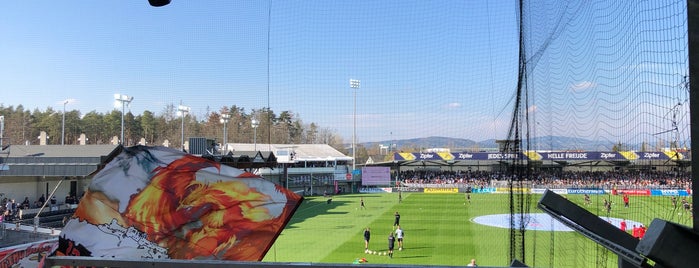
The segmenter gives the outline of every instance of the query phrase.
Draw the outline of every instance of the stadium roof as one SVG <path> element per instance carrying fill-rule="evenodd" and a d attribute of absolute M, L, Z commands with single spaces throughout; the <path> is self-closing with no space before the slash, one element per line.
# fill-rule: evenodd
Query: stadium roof
<path fill-rule="evenodd" d="M 270 151 L 279 157 L 277 151 L 282 150 L 290 150 L 295 153 L 294 160 L 299 161 L 351 161 L 352 157 L 347 156 L 329 145 L 325 144 L 256 144 L 258 145 L 247 143 L 230 143 L 228 147 L 233 149 L 234 154 L 238 151 L 255 151 L 256 148 L 259 151 Z"/>
<path fill-rule="evenodd" d="M 98 157 L 105 156 L 112 152 L 119 145 L 12 145 L 2 152 L 7 153 L 9 158 L 20 157 Z"/>
<path fill-rule="evenodd" d="M 60 177 L 69 176 L 87 176 L 98 168 L 105 158 L 114 152 L 120 145 L 10 145 L 0 152 L 0 176 L 56 176 Z"/>

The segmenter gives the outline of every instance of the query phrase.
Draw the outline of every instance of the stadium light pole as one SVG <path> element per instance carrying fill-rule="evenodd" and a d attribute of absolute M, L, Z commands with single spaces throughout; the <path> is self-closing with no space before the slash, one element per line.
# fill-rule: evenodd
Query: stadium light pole
<path fill-rule="evenodd" d="M 61 145 L 64 145 L 65 129 L 65 117 L 66 105 L 68 102 L 68 100 L 64 100 L 63 105 L 62 125 Z"/>
<path fill-rule="evenodd" d="M 0 148 L 4 147 L 3 146 L 4 132 L 4 116 L 0 115 Z"/>
<path fill-rule="evenodd" d="M 115 102 L 115 107 L 117 103 L 118 104 L 120 105 L 122 109 L 121 116 L 121 138 L 119 142 L 119 144 L 123 145 L 124 143 L 124 120 L 125 106 L 130 104 L 133 99 L 134 98 L 123 94 L 114 94 Z"/>
<path fill-rule="evenodd" d="M 354 102 L 353 123 L 353 135 L 352 148 L 353 166 L 353 172 L 356 168 L 356 116 L 357 118 L 356 111 L 356 103 L 357 91 L 360 87 L 360 80 L 354 79 L 350 79 L 350 86 L 353 90 L 354 98 Z"/>
<path fill-rule="evenodd" d="M 254 118 L 251 121 L 252 128 L 254 129 L 254 138 L 253 136 L 254 142 L 254 151 L 257 151 L 256 146 L 256 130 L 260 123 L 260 121 Z"/>
<path fill-rule="evenodd" d="M 186 116 L 191 110 L 191 108 L 187 106 L 182 105 L 181 101 L 180 104 L 178 107 L 178 115 L 181 116 L 181 147 L 183 151 L 185 150 L 184 145 L 184 121 Z"/>
<path fill-rule="evenodd" d="M 227 123 L 229 122 L 230 118 L 230 114 L 224 113 L 225 114 L 221 114 L 221 117 L 220 122 L 223 123 L 223 152 L 224 154 L 227 153 Z"/>

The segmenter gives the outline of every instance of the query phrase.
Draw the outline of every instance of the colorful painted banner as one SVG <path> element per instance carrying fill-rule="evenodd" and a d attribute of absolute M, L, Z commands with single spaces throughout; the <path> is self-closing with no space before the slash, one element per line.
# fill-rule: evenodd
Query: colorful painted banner
<path fill-rule="evenodd" d="M 302 200 L 300 196 L 259 176 L 170 148 L 136 146 L 125 148 L 92 177 L 92 182 L 76 210 L 59 237 L 58 248 L 54 254 L 58 256 L 86 256 L 133 259 L 192 259 L 261 261 Z"/>
<path fill-rule="evenodd" d="M 43 261 L 45 257 L 55 249 L 58 243 L 57 239 L 50 239 L 52 240 L 47 240 L 30 243 L 4 248 L 0 250 L 0 268 L 29 267 L 39 267 L 43 266 Z"/>

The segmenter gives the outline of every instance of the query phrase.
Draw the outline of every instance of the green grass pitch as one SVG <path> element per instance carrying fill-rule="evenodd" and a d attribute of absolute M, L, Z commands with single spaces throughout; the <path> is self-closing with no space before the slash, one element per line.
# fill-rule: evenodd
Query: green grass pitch
<path fill-rule="evenodd" d="M 466 202 L 465 194 L 443 194 L 403 193 L 403 203 L 398 203 L 398 194 L 377 193 L 334 196 L 329 205 L 323 197 L 307 197 L 262 261 L 267 262 L 287 262 L 351 264 L 355 259 L 366 258 L 370 264 L 395 264 L 464 266 L 474 257 L 480 266 L 509 266 L 510 235 L 508 229 L 480 225 L 471 220 L 477 216 L 509 213 L 509 194 L 471 194 L 471 204 Z M 617 256 L 575 232 L 526 231 L 524 261 L 531 267 L 617 267 Z M 569 199 L 598 215 L 603 215 L 602 199 L 607 198 L 614 203 L 610 217 L 629 219 L 647 224 L 654 218 L 661 218 L 687 225 L 691 224 L 691 219 L 681 208 L 673 210 L 669 197 L 643 197 L 631 196 L 631 208 L 624 208 L 620 196 L 592 195 L 593 205 L 583 206 L 583 195 L 567 195 Z M 401 226 L 405 233 L 404 250 L 395 250 L 393 258 L 387 256 L 364 253 L 363 229 L 371 227 L 370 251 L 387 252 L 387 237 L 393 229 L 394 214 L 397 210 L 401 215 Z M 530 213 L 541 213 L 536 207 L 540 195 L 530 195 Z M 365 199 L 366 209 L 359 208 L 360 197 Z"/>

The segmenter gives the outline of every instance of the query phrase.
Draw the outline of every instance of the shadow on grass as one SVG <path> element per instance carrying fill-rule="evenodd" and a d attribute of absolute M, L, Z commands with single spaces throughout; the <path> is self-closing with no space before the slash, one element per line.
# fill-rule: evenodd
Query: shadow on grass
<path fill-rule="evenodd" d="M 433 247 L 409 247 L 411 248 L 404 247 L 404 250 L 409 250 L 407 249 L 413 250 L 418 249 L 435 248 Z"/>
<path fill-rule="evenodd" d="M 394 255 L 394 258 L 408 259 L 413 258 L 425 258 L 429 256 L 420 256 L 422 255 L 414 256 L 398 256 Z"/>
<path fill-rule="evenodd" d="M 352 202 L 341 200 L 337 200 L 333 197 L 329 203 L 328 200 L 329 198 L 320 196 L 318 197 L 306 197 L 303 202 L 296 211 L 287 225 L 285 229 L 296 228 L 296 224 L 303 222 L 308 219 L 315 217 L 319 215 L 342 215 L 347 214 L 347 212 L 337 211 L 329 211 L 338 207 L 346 205 Z"/>

